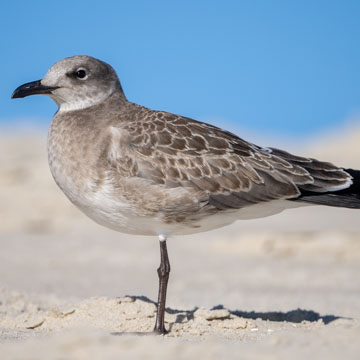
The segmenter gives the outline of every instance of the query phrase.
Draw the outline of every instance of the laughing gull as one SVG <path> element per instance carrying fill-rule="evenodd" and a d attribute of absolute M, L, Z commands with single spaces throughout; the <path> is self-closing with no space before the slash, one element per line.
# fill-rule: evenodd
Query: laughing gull
<path fill-rule="evenodd" d="M 225 130 L 199 121 L 162 111 L 155 111 L 127 101 L 119 80 L 113 68 L 106 63 L 89 56 L 74 56 L 62 60 L 54 64 L 43 79 L 22 85 L 14 91 L 11 98 L 20 98 L 36 94 L 49 95 L 59 107 L 52 120 L 48 138 L 48 156 L 50 168 L 55 181 L 68 198 L 89 217 L 98 223 L 112 229 L 129 234 L 158 236 L 160 243 L 161 264 L 158 269 L 159 287 L 155 332 L 165 335 L 164 316 L 167 286 L 170 268 L 166 244 L 167 237 L 174 234 L 189 234 L 206 231 L 224 226 L 240 219 L 250 219 L 272 215 L 287 208 L 309 204 L 316 204 L 360 209 L 360 170 L 339 168 L 330 163 L 291 154 L 285 151 L 273 148 L 264 148 L 248 142 Z"/>

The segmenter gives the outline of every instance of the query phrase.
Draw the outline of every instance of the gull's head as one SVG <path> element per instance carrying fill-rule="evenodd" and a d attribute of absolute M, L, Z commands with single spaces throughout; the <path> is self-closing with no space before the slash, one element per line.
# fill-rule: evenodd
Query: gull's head
<path fill-rule="evenodd" d="M 83 109 L 101 103 L 117 91 L 123 94 L 120 83 L 115 71 L 111 66 L 104 62 L 89 56 L 79 55 L 60 60 L 51 67 L 43 79 L 24 84 L 17 88 L 12 94 L 12 98 L 20 98 L 35 94 L 48 95 L 59 105 L 59 111 L 69 111 Z"/>

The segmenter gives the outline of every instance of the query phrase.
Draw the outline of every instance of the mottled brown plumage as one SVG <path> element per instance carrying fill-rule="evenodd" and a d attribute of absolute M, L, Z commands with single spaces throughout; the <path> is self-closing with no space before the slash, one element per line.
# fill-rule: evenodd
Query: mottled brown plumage
<path fill-rule="evenodd" d="M 125 172 L 132 170 L 131 175 L 146 179 L 156 184 L 171 188 L 182 186 L 196 189 L 206 193 L 209 203 L 220 209 L 238 208 L 264 201 L 276 199 L 287 199 L 297 197 L 300 193 L 299 189 L 318 190 L 346 185 L 351 176 L 342 169 L 331 164 L 293 155 L 281 150 L 262 148 L 247 142 L 233 134 L 211 125 L 173 114 L 146 109 L 130 103 L 124 113 L 129 112 L 129 116 L 122 116 L 115 125 L 127 137 L 128 146 L 124 150 L 129 162 L 132 166 L 127 166 Z M 134 106 L 140 115 L 138 121 L 133 121 L 131 116 Z M 122 164 L 122 158 L 113 159 L 115 167 L 117 161 Z"/>

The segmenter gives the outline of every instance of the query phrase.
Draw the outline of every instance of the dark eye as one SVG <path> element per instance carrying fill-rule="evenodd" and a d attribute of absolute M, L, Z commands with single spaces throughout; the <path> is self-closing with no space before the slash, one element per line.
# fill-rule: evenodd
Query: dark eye
<path fill-rule="evenodd" d="M 87 73 L 85 69 L 81 68 L 79 68 L 75 73 L 75 74 L 78 79 L 85 80 L 87 77 Z"/>

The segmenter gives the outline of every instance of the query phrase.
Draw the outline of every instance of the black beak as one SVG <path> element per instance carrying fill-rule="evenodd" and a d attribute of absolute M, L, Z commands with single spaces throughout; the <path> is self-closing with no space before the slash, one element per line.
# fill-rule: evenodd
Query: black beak
<path fill-rule="evenodd" d="M 17 98 L 23 98 L 27 96 L 38 94 L 41 94 L 46 95 L 51 94 L 51 92 L 60 87 L 55 87 L 45 86 L 41 84 L 41 80 L 37 80 L 37 81 L 30 82 L 22 85 L 17 88 L 16 88 L 11 97 L 12 99 Z"/>

